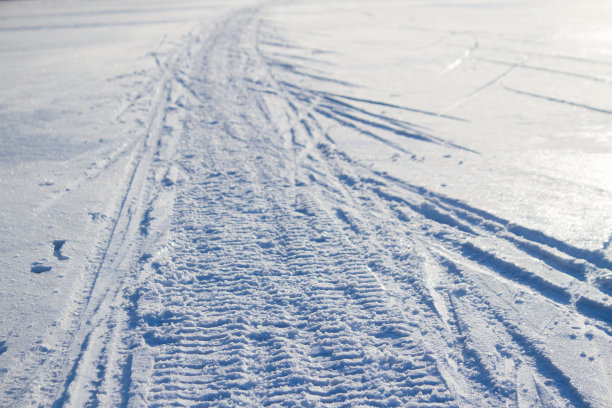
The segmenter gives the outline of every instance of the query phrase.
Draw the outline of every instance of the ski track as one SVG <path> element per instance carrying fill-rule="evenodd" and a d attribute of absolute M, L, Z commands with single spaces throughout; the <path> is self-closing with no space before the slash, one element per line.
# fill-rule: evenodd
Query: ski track
<path fill-rule="evenodd" d="M 331 126 L 343 126 L 407 154 L 410 143 L 428 143 L 478 153 L 430 135 L 414 123 L 367 108 L 382 105 L 397 113 L 432 116 L 436 113 L 305 88 L 299 77 L 315 83 L 349 86 L 348 82 L 283 61 L 282 48 L 292 48 L 262 16 L 265 10 L 249 9 L 232 14 L 202 37 L 193 37 L 162 67 L 152 114 L 123 199 L 85 300 L 73 313 L 74 325 L 60 349 L 63 357 L 44 363 L 51 378 L 34 378 L 32 390 L 8 393 L 0 401 L 26 404 L 35 392 L 47 399 L 51 406 L 321 406 L 605 406 L 604 397 L 592 395 L 541 342 L 551 328 L 545 325 L 536 336 L 525 314 L 530 303 L 567 320 L 567 324 L 588 321 L 597 336 L 612 336 L 612 262 L 601 252 L 577 248 L 464 203 L 376 171 L 348 157 L 326 133 Z M 123 118 L 148 96 L 137 95 L 118 116 Z M 444 120 L 463 120 L 452 116 L 439 115 Z"/>

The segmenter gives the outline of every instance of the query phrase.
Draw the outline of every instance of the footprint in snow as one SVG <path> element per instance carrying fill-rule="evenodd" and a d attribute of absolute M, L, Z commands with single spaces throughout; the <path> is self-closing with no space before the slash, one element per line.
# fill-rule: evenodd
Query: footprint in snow
<path fill-rule="evenodd" d="M 61 250 L 63 246 L 66 242 L 66 240 L 54 240 L 52 242 L 54 249 L 53 255 L 60 261 L 67 260 L 70 258 L 66 256 L 61 253 Z"/>
<path fill-rule="evenodd" d="M 69 259 L 69 257 L 62 254 L 61 250 L 67 240 L 52 240 L 53 250 L 53 256 L 57 258 L 60 261 L 64 261 Z M 31 265 L 31 272 L 38 274 L 50 271 L 52 270 L 52 266 L 48 265 L 47 260 L 43 259 L 44 260 L 33 262 Z"/>
<path fill-rule="evenodd" d="M 107 218 L 105 214 L 102 214 L 98 212 L 89 212 L 88 214 L 91 218 L 91 220 L 95 222 L 107 220 L 105 219 Z"/>
<path fill-rule="evenodd" d="M 41 273 L 51 271 L 52 267 L 47 265 L 42 262 L 33 262 L 31 265 L 31 272 L 34 273 L 39 274 Z"/>

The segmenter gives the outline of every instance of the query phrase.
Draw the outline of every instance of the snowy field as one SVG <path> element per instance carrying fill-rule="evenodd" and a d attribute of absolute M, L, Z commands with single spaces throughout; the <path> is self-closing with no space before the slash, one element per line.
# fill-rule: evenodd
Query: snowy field
<path fill-rule="evenodd" d="M 612 3 L 607 0 L 464 0 L 160 1 L 48 1 L 0 1 L 0 407 L 334 406 L 417 407 L 611 407 L 612 392 Z"/>

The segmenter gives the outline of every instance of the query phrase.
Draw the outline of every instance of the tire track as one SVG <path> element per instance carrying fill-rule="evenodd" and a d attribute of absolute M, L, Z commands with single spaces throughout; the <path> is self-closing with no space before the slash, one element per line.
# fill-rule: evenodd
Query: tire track
<path fill-rule="evenodd" d="M 142 394 L 151 406 L 166 406 L 171 403 L 210 405 L 279 405 L 287 401 L 344 405 L 393 406 L 444 406 L 455 405 L 431 357 L 413 338 L 414 327 L 389 299 L 383 284 L 367 265 L 367 261 L 346 239 L 335 217 L 330 217 L 309 189 L 296 185 L 297 163 L 306 162 L 313 151 L 308 144 L 284 146 L 283 139 L 261 111 L 261 103 L 250 104 L 245 115 L 233 115 L 247 100 L 255 100 L 245 83 L 243 68 L 255 70 L 250 47 L 238 54 L 255 24 L 252 12 L 235 15 L 202 51 L 206 57 L 202 71 L 216 78 L 197 92 L 210 98 L 207 108 L 200 113 L 204 132 L 188 137 L 186 147 L 198 160 L 184 160 L 182 164 L 190 178 L 178 190 L 169 257 L 145 285 L 136 306 L 137 326 L 152 363 L 151 381 L 146 392 L 133 385 L 129 395 Z M 305 115 L 288 121 L 290 128 L 311 140 L 313 127 Z M 248 137 L 248 142 L 228 142 L 226 130 Z M 284 110 L 291 119 L 293 102 L 286 102 Z"/>

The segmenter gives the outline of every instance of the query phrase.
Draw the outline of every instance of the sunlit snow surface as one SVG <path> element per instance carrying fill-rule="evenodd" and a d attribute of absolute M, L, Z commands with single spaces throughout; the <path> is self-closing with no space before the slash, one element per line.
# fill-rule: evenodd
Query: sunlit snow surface
<path fill-rule="evenodd" d="M 0 406 L 407 406 L 609 406 L 612 396 L 612 8 L 610 1 L 383 1 L 179 1 L 2 1 L 0 9 Z"/>

